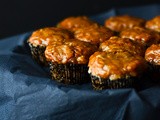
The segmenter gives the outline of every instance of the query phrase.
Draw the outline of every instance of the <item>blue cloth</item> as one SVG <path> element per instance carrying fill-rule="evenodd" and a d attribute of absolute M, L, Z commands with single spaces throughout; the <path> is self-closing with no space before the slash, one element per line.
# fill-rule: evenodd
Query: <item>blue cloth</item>
<path fill-rule="evenodd" d="M 32 58 L 28 47 L 26 41 L 31 34 L 31 32 L 30 32 L 0 40 L 0 120 L 80 120 L 78 119 L 87 120 L 120 120 L 124 119 L 129 120 L 160 120 L 160 85 L 158 84 L 149 86 L 137 92 L 135 89 L 122 89 L 108 90 L 97 91 L 93 90 L 91 84 L 77 85 L 64 85 L 51 80 L 48 74 L 48 70 L 41 66 L 36 63 Z M 102 24 L 107 17 L 114 15 L 123 14 L 127 13 L 132 15 L 141 16 L 147 19 L 151 18 L 160 13 L 160 6 L 156 5 L 151 5 L 153 6 L 148 6 L 132 8 L 114 9 L 95 16 L 91 16 L 92 19 L 97 21 Z"/>

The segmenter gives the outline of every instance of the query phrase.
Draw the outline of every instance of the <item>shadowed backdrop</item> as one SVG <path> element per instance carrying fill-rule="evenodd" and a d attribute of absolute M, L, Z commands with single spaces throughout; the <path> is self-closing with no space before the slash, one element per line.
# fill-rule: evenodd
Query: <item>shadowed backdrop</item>
<path fill-rule="evenodd" d="M 108 10 L 112 8 L 130 7 L 134 6 L 138 6 L 152 4 L 159 4 L 160 2 L 157 2 L 157 0 L 105 0 L 11 0 L 0 1 L 0 38 L 8 37 L 26 32 L 37 29 L 41 27 L 49 26 L 53 26 L 59 21 L 66 17 L 71 16 L 84 15 L 88 15 L 88 16 L 97 14 Z"/>

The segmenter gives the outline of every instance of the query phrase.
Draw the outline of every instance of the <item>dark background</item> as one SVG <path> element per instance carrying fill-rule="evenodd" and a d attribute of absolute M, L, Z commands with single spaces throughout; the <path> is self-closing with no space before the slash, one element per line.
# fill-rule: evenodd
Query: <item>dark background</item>
<path fill-rule="evenodd" d="M 94 15 L 108 10 L 112 8 L 131 7 L 144 5 L 155 4 L 159 4 L 160 2 L 156 0 L 5 0 L 0 2 L 0 38 L 2 38 L 19 34 L 33 30 L 40 28 L 40 27 L 51 26 L 55 25 L 56 23 L 64 18 L 69 16 L 84 15 Z"/>

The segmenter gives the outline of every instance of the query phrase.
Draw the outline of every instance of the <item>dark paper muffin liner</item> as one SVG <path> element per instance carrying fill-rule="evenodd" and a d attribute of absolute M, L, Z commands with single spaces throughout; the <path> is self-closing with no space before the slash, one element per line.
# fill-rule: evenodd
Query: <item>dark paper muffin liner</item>
<path fill-rule="evenodd" d="M 50 68 L 50 72 L 52 79 L 65 84 L 81 84 L 86 83 L 90 81 L 90 77 L 88 73 L 88 69 L 87 65 L 83 64 L 73 64 L 71 63 L 67 64 L 63 64 L 51 63 L 49 64 Z"/>
<path fill-rule="evenodd" d="M 160 65 L 152 65 L 152 71 L 155 72 L 159 72 L 160 74 Z"/>
<path fill-rule="evenodd" d="M 160 65 L 154 65 L 149 63 L 150 67 L 150 71 L 149 69 L 148 74 L 149 76 L 151 81 L 155 83 L 160 83 Z"/>
<path fill-rule="evenodd" d="M 44 52 L 46 48 L 45 46 L 38 46 L 40 45 L 34 46 L 33 44 L 29 43 L 29 45 L 33 59 L 35 59 L 36 62 L 42 65 L 48 66 L 46 65 L 48 65 L 48 61 L 47 63 L 44 53 Z"/>
<path fill-rule="evenodd" d="M 92 85 L 95 90 L 112 89 L 125 88 L 131 88 L 135 87 L 137 78 L 131 77 L 130 77 L 126 79 L 121 79 L 115 80 L 105 79 L 97 77 L 91 75 L 91 79 Z"/>

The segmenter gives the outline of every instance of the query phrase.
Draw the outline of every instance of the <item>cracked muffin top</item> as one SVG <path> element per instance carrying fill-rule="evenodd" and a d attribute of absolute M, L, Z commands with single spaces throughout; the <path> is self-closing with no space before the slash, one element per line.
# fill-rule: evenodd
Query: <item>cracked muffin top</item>
<path fill-rule="evenodd" d="M 50 43 L 48 42 L 55 41 L 61 41 L 65 39 L 73 38 L 73 34 L 69 31 L 65 29 L 61 28 L 51 27 L 44 27 L 46 28 L 42 28 L 34 31 L 30 37 L 28 41 L 30 43 L 35 46 L 39 45 L 42 46 L 46 46 Z"/>
<path fill-rule="evenodd" d="M 152 64 L 156 65 L 160 65 L 160 44 L 154 44 L 149 47 L 147 49 L 145 53 L 145 57 L 146 61 L 147 61 Z"/>
<path fill-rule="evenodd" d="M 48 62 L 49 61 L 54 63 L 64 64 L 68 63 L 81 64 L 87 64 L 90 56 L 92 54 L 97 50 L 97 46 L 83 41 L 80 41 L 76 39 L 70 39 L 66 40 L 63 44 L 59 45 L 48 45 L 46 48 L 45 52 L 45 56 Z"/>
<path fill-rule="evenodd" d="M 116 36 L 114 36 L 112 37 L 108 40 L 100 44 L 99 50 L 101 51 L 110 52 L 120 52 L 125 51 L 130 53 L 136 55 L 144 56 L 145 51 L 144 47 L 139 44 L 138 43 L 127 38 L 123 38 Z"/>
<path fill-rule="evenodd" d="M 145 27 L 148 29 L 158 32 L 160 32 L 160 14 L 159 16 L 155 16 L 155 17 L 147 21 L 146 22 Z"/>
<path fill-rule="evenodd" d="M 74 37 L 77 39 L 81 40 L 82 41 L 89 42 L 93 44 L 98 44 L 105 41 L 110 38 L 110 37 L 114 35 L 114 33 L 112 31 L 105 27 L 97 24 L 92 25 L 87 27 L 81 28 L 76 28 L 74 33 Z"/>
<path fill-rule="evenodd" d="M 145 21 L 144 19 L 133 16 L 127 15 L 119 15 L 117 16 L 113 16 L 107 19 L 106 18 L 105 25 L 106 27 L 116 32 L 119 32 L 127 28 L 131 28 L 135 26 L 143 26 L 145 25 Z"/>
<path fill-rule="evenodd" d="M 92 55 L 91 56 L 89 60 L 89 65 L 88 63 L 89 68 L 88 72 L 92 75 L 98 77 L 106 79 L 115 80 L 122 79 L 126 79 L 129 77 L 136 77 L 138 76 L 147 69 L 147 64 L 144 58 L 138 55 L 134 55 L 129 53 L 130 52 L 124 52 L 112 53 L 114 52 L 108 53 L 103 51 L 99 52 L 101 51 L 97 52 L 96 52 Z"/>
<path fill-rule="evenodd" d="M 156 44 L 160 42 L 160 35 L 156 32 L 140 27 L 133 27 L 135 28 L 126 29 L 120 32 L 120 37 L 124 38 L 128 38 L 137 42 L 143 45 L 143 46 L 147 46 L 147 47 L 153 44 Z"/>
<path fill-rule="evenodd" d="M 86 16 L 79 16 L 75 17 L 70 17 L 66 18 L 57 24 L 57 27 L 62 28 L 68 29 L 72 31 L 74 31 L 76 27 L 77 28 L 80 28 L 87 27 L 94 24 L 98 24 L 97 23 L 93 21 Z"/>

